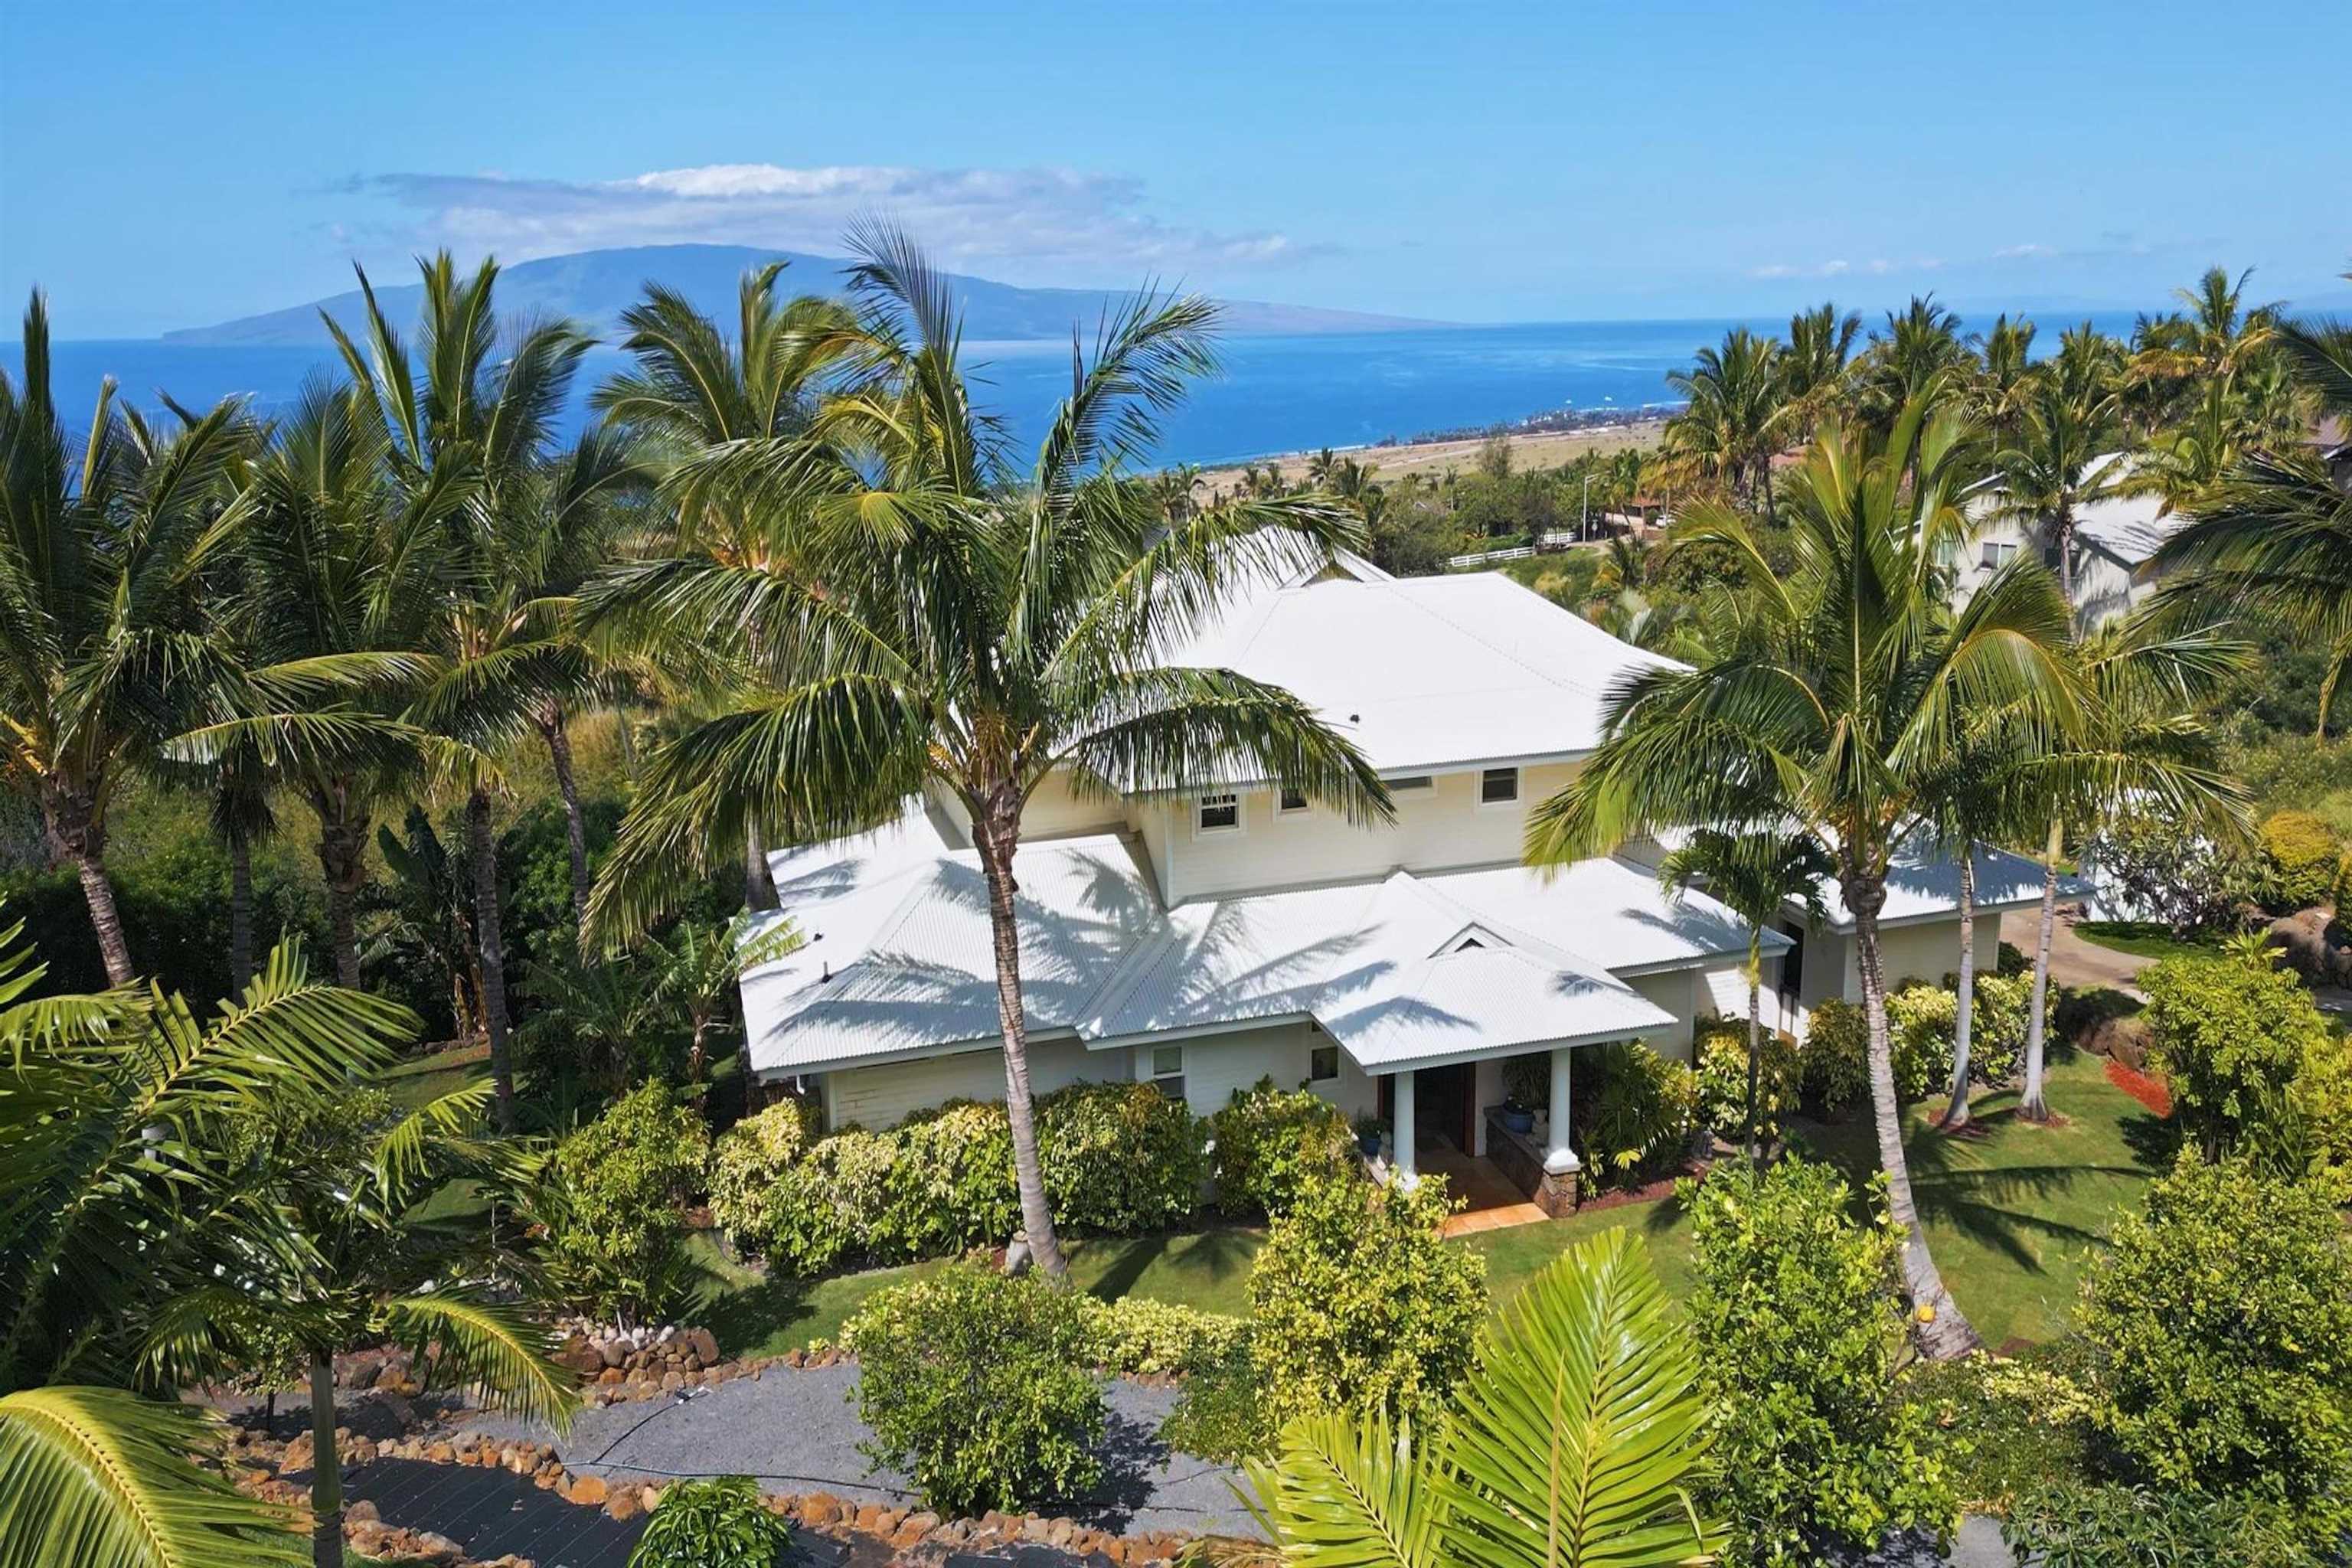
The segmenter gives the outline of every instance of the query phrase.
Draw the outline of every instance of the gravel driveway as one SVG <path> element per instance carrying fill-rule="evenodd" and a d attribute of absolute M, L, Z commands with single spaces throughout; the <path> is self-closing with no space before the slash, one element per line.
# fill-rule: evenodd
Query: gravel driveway
<path fill-rule="evenodd" d="M 869 1435 L 851 1401 L 859 1369 L 847 1363 L 798 1371 L 773 1368 L 760 1379 L 737 1379 L 682 1401 L 674 1398 L 588 1408 L 576 1416 L 569 1435 L 559 1440 L 535 1425 L 488 1413 L 467 1417 L 467 1426 L 490 1433 L 556 1443 L 566 1468 L 575 1473 L 649 1480 L 729 1474 L 751 1475 L 771 1491 L 828 1492 L 844 1499 L 908 1504 L 913 1500 L 904 1476 L 872 1469 L 856 1445 Z M 1230 1468 L 1170 1451 L 1156 1438 L 1158 1425 L 1175 1403 L 1176 1392 L 1114 1379 L 1108 1383 L 1103 1482 L 1090 1498 L 1045 1509 L 1106 1530 L 1247 1533 L 1252 1524 L 1229 1484 L 1237 1475 Z"/>

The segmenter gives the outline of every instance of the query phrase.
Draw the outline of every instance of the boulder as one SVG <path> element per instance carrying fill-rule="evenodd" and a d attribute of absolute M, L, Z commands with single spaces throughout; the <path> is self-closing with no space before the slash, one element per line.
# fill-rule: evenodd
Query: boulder
<path fill-rule="evenodd" d="M 608 1496 L 604 1505 L 604 1510 L 612 1519 L 624 1521 L 636 1517 L 643 1510 L 640 1492 L 637 1489 L 624 1488 Z"/>
<path fill-rule="evenodd" d="M 593 1476 L 580 1476 L 574 1478 L 564 1494 L 568 1500 L 577 1504 L 601 1507 L 608 1499 L 608 1486 L 603 1479 Z"/>
<path fill-rule="evenodd" d="M 714 1337 L 706 1328 L 695 1327 L 688 1330 L 685 1338 L 688 1349 L 706 1366 L 717 1363 L 720 1359 L 719 1351 Z"/>

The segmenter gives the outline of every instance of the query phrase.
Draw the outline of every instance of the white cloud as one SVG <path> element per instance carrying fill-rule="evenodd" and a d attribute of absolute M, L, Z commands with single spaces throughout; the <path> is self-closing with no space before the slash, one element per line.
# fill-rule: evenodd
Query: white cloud
<path fill-rule="evenodd" d="M 1063 169 L 948 170 L 882 166 L 786 167 L 770 163 L 719 163 L 591 182 L 520 178 L 500 174 L 390 174 L 353 178 L 347 191 L 387 199 L 409 216 L 380 227 L 383 240 L 494 251 L 510 260 L 610 246 L 692 242 L 733 243 L 837 253 L 845 229 L 859 217 L 878 214 L 904 226 L 942 263 L 1013 262 L 1042 272 L 1112 264 L 1172 273 L 1244 269 L 1276 265 L 1330 249 L 1268 231 L 1225 233 L 1164 222 L 1143 210 L 1143 186 L 1129 177 Z"/>
<path fill-rule="evenodd" d="M 2004 247 L 1992 253 L 1995 259 L 2016 259 L 2047 258 L 2055 254 L 2053 247 L 2044 244 L 2029 242 Z"/>
<path fill-rule="evenodd" d="M 1819 269 L 1820 275 L 1825 277 L 1834 277 L 1850 270 L 1850 263 L 1843 259 L 1833 259 L 1823 264 Z"/>

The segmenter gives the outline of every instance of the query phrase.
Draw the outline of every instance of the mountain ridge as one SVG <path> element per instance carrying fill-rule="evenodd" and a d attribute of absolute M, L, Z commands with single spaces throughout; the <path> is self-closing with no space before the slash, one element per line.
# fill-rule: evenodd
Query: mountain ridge
<path fill-rule="evenodd" d="M 777 285 L 782 293 L 840 293 L 853 263 L 844 258 L 740 246 L 683 244 L 596 249 L 521 262 L 501 268 L 499 295 L 501 310 L 570 316 L 603 340 L 617 338 L 620 312 L 637 300 L 648 280 L 670 286 L 723 325 L 735 316 L 738 280 L 744 270 L 782 258 L 788 264 Z M 948 274 L 964 310 L 966 336 L 976 341 L 1066 340 L 1075 324 L 1082 330 L 1126 293 L 1115 290 L 1018 287 L 972 276 Z M 307 303 L 162 334 L 163 342 L 189 346 L 320 344 L 330 341 L 320 313 L 324 310 L 349 331 L 361 320 L 363 298 L 357 289 Z M 1223 300 L 1223 331 L 1236 337 L 1444 329 L 1456 323 L 1250 300 Z M 376 282 L 375 293 L 387 316 L 397 323 L 413 320 L 422 295 L 420 284 Z"/>

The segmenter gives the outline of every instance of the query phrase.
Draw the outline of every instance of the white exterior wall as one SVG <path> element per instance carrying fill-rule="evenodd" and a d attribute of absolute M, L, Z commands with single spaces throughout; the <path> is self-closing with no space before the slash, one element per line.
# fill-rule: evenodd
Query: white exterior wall
<path fill-rule="evenodd" d="M 1303 1087 L 1335 1104 L 1350 1117 L 1377 1110 L 1378 1082 L 1356 1065 L 1344 1049 L 1339 1051 L 1339 1078 L 1308 1084 L 1309 1057 L 1314 1047 L 1333 1044 L 1331 1037 L 1304 1021 L 1197 1036 L 1166 1043 L 1182 1049 L 1186 1100 L 1197 1116 L 1207 1117 L 1226 1107 L 1235 1090 L 1245 1090 L 1269 1076 L 1278 1089 L 1294 1089 Z M 1110 1059 L 1128 1058 L 1137 1079 L 1151 1079 L 1152 1047 L 1145 1045 L 1126 1052 L 1096 1053 Z"/>
<path fill-rule="evenodd" d="M 854 1123 L 875 1131 L 892 1127 L 911 1112 L 957 1099 L 1000 1102 L 1006 1095 L 1002 1047 L 989 1047 L 965 1052 L 824 1073 L 822 1093 L 828 1129 L 838 1130 Z M 1032 1094 L 1041 1095 L 1082 1080 L 1115 1080 L 1127 1077 L 1122 1059 L 1088 1052 L 1076 1038 L 1031 1042 L 1029 1058 Z"/>
<path fill-rule="evenodd" d="M 1428 789 L 1395 792 L 1396 823 L 1386 828 L 1358 827 L 1325 807 L 1280 816 L 1274 790 L 1243 790 L 1241 831 L 1202 835 L 1195 831 L 1197 795 L 1132 801 L 1128 823 L 1142 835 L 1164 899 L 1171 906 L 1207 897 L 1364 879 L 1401 868 L 1418 872 L 1513 862 L 1520 858 L 1527 814 L 1535 804 L 1563 788 L 1575 774 L 1575 763 L 1551 763 L 1521 768 L 1519 800 L 1507 805 L 1480 805 L 1478 771 L 1437 774 Z"/>
<path fill-rule="evenodd" d="M 1693 1026 L 1704 993 L 1698 971 L 1678 970 L 1628 979 L 1627 984 L 1657 1006 L 1673 1016 L 1675 1023 L 1667 1029 L 1648 1034 L 1643 1037 L 1662 1055 L 1675 1060 L 1689 1061 L 1692 1056 Z"/>

